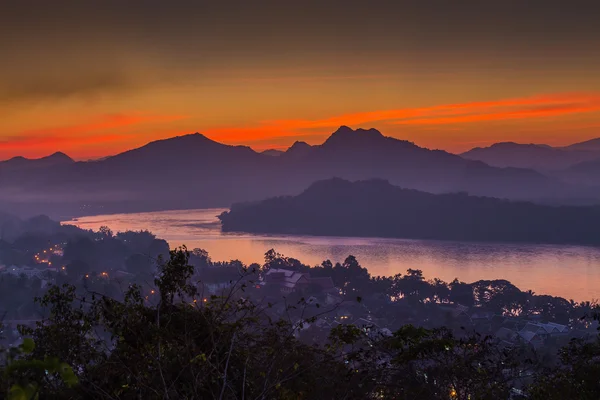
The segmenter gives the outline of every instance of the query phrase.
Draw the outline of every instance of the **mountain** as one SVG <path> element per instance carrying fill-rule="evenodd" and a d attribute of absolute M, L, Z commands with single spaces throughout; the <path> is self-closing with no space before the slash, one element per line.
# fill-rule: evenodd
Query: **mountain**
<path fill-rule="evenodd" d="M 39 159 L 30 159 L 23 157 L 15 157 L 5 161 L 0 161 L 0 170 L 9 170 L 28 168 L 45 168 L 60 165 L 71 164 L 75 162 L 72 158 L 61 152 L 57 152 L 53 154 Z"/>
<path fill-rule="evenodd" d="M 261 154 L 262 154 L 276 157 L 281 155 L 285 152 L 280 150 L 274 149 L 268 149 L 261 152 Z"/>
<path fill-rule="evenodd" d="M 568 146 L 562 148 L 562 149 L 569 150 L 589 151 L 596 152 L 600 152 L 600 138 L 595 138 L 597 139 L 594 139 L 578 143 Z"/>
<path fill-rule="evenodd" d="M 546 243 L 600 244 L 600 206 L 580 207 L 555 207 L 459 194 L 442 194 L 438 195 L 396 187 L 383 180 L 375 180 L 351 182 L 340 179 L 330 179 L 314 183 L 300 195 L 271 198 L 260 202 L 236 204 L 219 216 L 224 232 L 248 232 L 266 234 L 299 234 L 333 236 L 383 237 L 472 241 L 504 241 Z"/>
<path fill-rule="evenodd" d="M 564 169 L 581 162 L 588 161 L 600 156 L 600 143 L 597 151 L 592 151 L 592 145 L 589 149 L 584 146 L 579 147 L 575 145 L 563 148 L 554 148 L 548 145 L 534 144 L 520 144 L 512 142 L 505 142 L 503 143 L 497 143 L 485 148 L 478 147 L 461 154 L 461 157 L 472 160 L 476 160 L 484 162 L 489 165 L 499 167 L 513 167 L 534 169 L 540 171 L 555 171 Z"/>
<path fill-rule="evenodd" d="M 557 176 L 561 177 L 563 180 L 573 182 L 577 184 L 588 185 L 598 185 L 600 182 L 600 157 L 596 158 L 597 159 L 576 164 L 557 174 Z"/>
<path fill-rule="evenodd" d="M 292 157 L 281 156 L 281 169 L 291 171 L 294 175 L 294 179 L 284 183 L 286 190 L 280 194 L 299 193 L 298 186 L 307 186 L 316 180 L 337 177 L 353 180 L 361 180 L 375 178 L 387 179 L 393 184 L 434 193 L 464 191 L 474 194 L 498 197 L 538 200 L 548 198 L 557 198 L 566 186 L 557 180 L 531 170 L 512 168 L 495 168 L 478 161 L 467 160 L 444 151 L 421 148 L 410 142 L 385 136 L 375 129 L 352 129 L 343 125 L 329 137 L 323 144 L 315 146 L 303 145 L 302 156 Z M 576 189 L 567 196 L 581 196 L 585 190 L 581 192 Z M 293 192 L 289 185 L 294 185 Z"/>
<path fill-rule="evenodd" d="M 59 218 L 73 215 L 192 208 L 227 207 L 234 202 L 259 200 L 269 196 L 298 194 L 314 181 L 336 177 L 355 180 L 381 178 L 403 187 L 434 193 L 462 192 L 495 197 L 558 202 L 595 201 L 600 195 L 595 189 L 568 185 L 533 170 L 514 168 L 496 168 L 479 161 L 467 160 L 444 151 L 421 148 L 410 142 L 385 136 L 375 129 L 352 129 L 343 125 L 320 145 L 311 146 L 299 141 L 278 157 L 258 153 L 247 147 L 221 144 L 198 133 L 161 140 L 100 160 L 85 162 L 59 162 L 44 168 L 0 169 L 0 208 L 24 215 L 43 213 Z"/>
<path fill-rule="evenodd" d="M 300 141 L 296 141 L 284 154 L 285 157 L 290 158 L 296 159 L 304 157 L 311 152 L 312 146 L 304 142 Z"/>

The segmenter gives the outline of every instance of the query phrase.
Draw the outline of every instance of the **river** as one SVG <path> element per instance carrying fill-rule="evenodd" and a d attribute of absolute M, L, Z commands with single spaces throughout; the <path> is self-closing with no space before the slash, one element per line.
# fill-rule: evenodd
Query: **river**
<path fill-rule="evenodd" d="M 492 243 L 476 243 L 445 241 L 363 238 L 263 235 L 222 233 L 217 216 L 225 209 L 199 209 L 142 213 L 103 215 L 78 218 L 64 223 L 76 225 L 82 228 L 95 230 L 104 225 L 116 232 L 128 230 L 149 230 L 158 237 L 167 240 L 172 248 L 185 244 L 189 249 L 200 248 L 207 250 L 214 261 L 237 259 L 245 263 L 262 262 L 264 253 L 272 248 L 286 256 L 296 258 L 306 264 L 317 265 L 327 258 L 336 263 L 351 254 L 374 275 L 392 275 L 405 272 L 408 268 L 421 269 L 427 279 L 436 277 L 448 281 L 457 278 L 468 283 L 482 279 L 507 279 L 523 290 L 532 290 L 538 294 L 548 294 L 578 301 L 600 299 L 600 248 L 576 246 Z"/>

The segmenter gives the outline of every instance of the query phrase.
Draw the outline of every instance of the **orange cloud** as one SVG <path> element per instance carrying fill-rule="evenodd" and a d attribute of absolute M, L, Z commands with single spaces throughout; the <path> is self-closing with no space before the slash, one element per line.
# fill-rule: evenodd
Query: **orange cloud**
<path fill-rule="evenodd" d="M 565 93 L 561 94 L 546 95 L 512 99 L 442 105 L 422 108 L 410 108 L 347 114 L 319 120 L 290 120 L 268 121 L 263 124 L 268 125 L 282 126 L 288 129 L 301 129 L 325 127 L 333 127 L 341 125 L 358 125 L 373 122 L 387 121 L 392 123 L 407 124 L 412 120 L 421 122 L 425 119 L 448 121 L 440 123 L 470 122 L 480 120 L 475 116 L 486 116 L 482 120 L 500 119 L 529 118 L 551 115 L 560 115 L 600 110 L 600 94 L 590 93 Z M 495 110 L 509 110 L 505 112 L 489 113 Z M 456 116 L 455 118 L 441 118 L 439 117 Z M 417 120 L 413 118 L 424 118 Z"/>
<path fill-rule="evenodd" d="M 489 101 L 449 104 L 429 107 L 396 109 L 354 113 L 345 114 L 316 120 L 282 120 L 262 121 L 258 126 L 250 127 L 222 128 L 210 129 L 204 132 L 216 139 L 231 142 L 248 142 L 258 138 L 263 139 L 279 137 L 307 136 L 306 130 L 315 130 L 314 136 L 323 136 L 323 128 L 331 129 L 342 125 L 359 126 L 371 123 L 380 122 L 397 125 L 438 125 L 486 121 L 507 120 L 562 116 L 572 114 L 600 111 L 600 93 L 559 93 L 553 94 Z"/>
<path fill-rule="evenodd" d="M 81 154 L 81 149 L 103 147 L 108 144 L 125 141 L 135 136 L 125 131 L 128 128 L 148 123 L 156 123 L 176 121 L 187 117 L 178 115 L 145 115 L 138 113 L 130 114 L 113 114 L 94 117 L 84 123 L 53 128 L 23 131 L 4 139 L 0 141 L 0 159 L 17 154 L 37 157 L 42 156 L 54 151 L 67 151 L 74 150 Z M 111 134 L 106 131 L 113 131 Z"/>
<path fill-rule="evenodd" d="M 25 149 L 29 150 L 34 149 L 46 149 L 51 146 L 58 146 L 66 144 L 70 146 L 79 145 L 85 145 L 112 142 L 122 140 L 127 137 L 123 135 L 111 134 L 113 135 L 96 135 L 84 137 L 51 136 L 37 137 L 24 137 L 8 140 L 10 141 L 0 142 L 0 150 L 16 150 Z"/>

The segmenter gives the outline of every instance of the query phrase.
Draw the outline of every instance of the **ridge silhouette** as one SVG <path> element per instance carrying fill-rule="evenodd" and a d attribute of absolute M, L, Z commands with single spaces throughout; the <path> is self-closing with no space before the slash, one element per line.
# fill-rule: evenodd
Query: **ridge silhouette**
<path fill-rule="evenodd" d="M 337 177 L 352 180 L 380 178 L 402 187 L 433 193 L 466 192 L 476 195 L 563 204 L 596 202 L 600 197 L 600 188 L 572 185 L 530 169 L 492 167 L 480 161 L 469 160 L 444 151 L 422 148 L 408 141 L 387 137 L 375 129 L 353 129 L 342 125 L 320 145 L 310 145 L 299 141 L 278 157 L 256 152 L 249 147 L 222 144 L 198 133 L 155 141 L 104 159 L 87 162 L 57 162 L 42 168 L 8 168 L 5 163 L 0 163 L 0 208 L 19 213 L 76 214 L 80 212 L 116 212 L 215 207 L 227 207 L 235 202 L 260 200 L 272 196 L 297 194 L 315 181 Z M 54 161 L 66 158 L 57 155 L 49 158 Z"/>

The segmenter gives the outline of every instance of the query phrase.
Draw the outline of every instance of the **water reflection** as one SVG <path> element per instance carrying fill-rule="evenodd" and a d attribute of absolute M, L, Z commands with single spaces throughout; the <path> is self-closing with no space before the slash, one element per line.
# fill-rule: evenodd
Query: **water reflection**
<path fill-rule="evenodd" d="M 216 216 L 224 209 L 204 209 L 132 214 L 121 214 L 86 217 L 67 222 L 88 229 L 97 229 L 104 224 L 115 231 L 148 229 L 158 236 L 167 240 L 172 247 L 185 244 L 190 248 L 200 247 L 207 250 L 214 260 L 238 259 L 246 263 L 261 262 L 264 253 L 271 248 L 312 265 L 320 264 L 323 260 L 342 261 L 347 255 L 352 254 L 375 275 L 391 275 L 405 272 L 408 267 L 422 269 L 427 278 L 438 277 L 448 281 L 456 278 L 469 282 L 481 279 L 508 279 L 523 290 L 530 289 L 536 292 L 580 300 L 600 299 L 600 249 L 591 247 L 569 246 L 480 243 L 369 238 L 350 238 L 295 236 L 275 236 L 222 233 Z"/>

